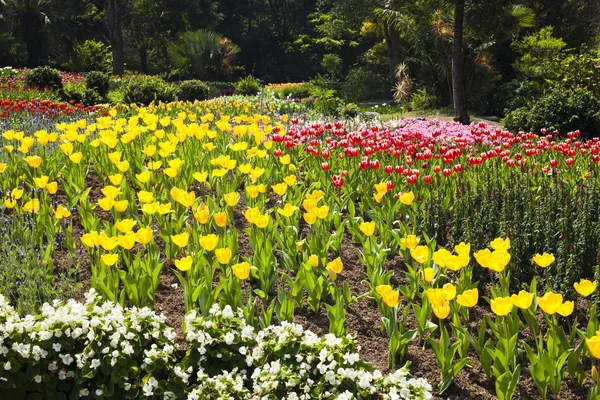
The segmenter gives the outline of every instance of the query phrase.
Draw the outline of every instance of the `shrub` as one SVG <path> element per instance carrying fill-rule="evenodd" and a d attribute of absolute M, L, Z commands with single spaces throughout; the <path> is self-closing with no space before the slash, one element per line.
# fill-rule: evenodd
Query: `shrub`
<path fill-rule="evenodd" d="M 386 99 L 390 98 L 392 84 L 386 76 L 372 71 L 364 67 L 357 67 L 351 69 L 346 77 L 341 90 L 342 96 L 346 101 L 351 101 L 355 102 L 360 101 L 378 99 Z"/>
<path fill-rule="evenodd" d="M 98 41 L 92 40 L 87 40 L 75 47 L 75 60 L 71 62 L 71 66 L 74 70 L 83 72 L 90 71 L 99 71 L 107 73 L 111 72 L 113 59 L 110 46 Z"/>
<path fill-rule="evenodd" d="M 108 95 L 110 85 L 110 81 L 108 75 L 102 72 L 96 71 L 92 71 L 87 74 L 85 82 L 88 89 L 92 89 L 96 91 L 100 96 L 105 97 Z"/>
<path fill-rule="evenodd" d="M 580 130 L 583 136 L 591 137 L 597 135 L 600 130 L 600 102 L 589 90 L 582 88 L 576 88 L 569 90 L 559 86 L 549 91 L 546 95 L 536 101 L 529 107 L 522 107 L 508 114 L 504 121 L 506 128 L 514 131 L 521 130 L 539 132 L 543 127 L 551 131 L 556 130 L 564 134 L 571 131 Z"/>
<path fill-rule="evenodd" d="M 63 88 L 62 78 L 59 71 L 50 67 L 46 66 L 44 67 L 38 67 L 33 69 L 26 75 L 25 82 L 26 86 L 30 86 L 44 88 L 50 88 L 54 90 L 59 90 Z"/>
<path fill-rule="evenodd" d="M 285 99 L 303 99 L 308 98 L 312 96 L 315 90 L 315 86 L 309 83 L 303 83 L 296 85 L 292 85 L 286 86 L 280 89 L 275 90 L 275 93 L 278 98 Z"/>
<path fill-rule="evenodd" d="M 353 103 L 347 103 L 341 105 L 338 110 L 338 114 L 339 116 L 349 118 L 353 118 L 359 115 L 361 111 L 360 107 L 357 104 Z"/>
<path fill-rule="evenodd" d="M 337 114 L 338 111 L 343 104 L 343 101 L 335 95 L 335 91 L 331 90 L 320 89 L 316 89 L 314 93 L 315 99 L 312 104 L 315 111 L 327 116 Z"/>
<path fill-rule="evenodd" d="M 175 93 L 172 85 L 168 84 L 159 78 L 143 75 L 139 75 L 129 80 L 123 89 L 123 96 L 124 102 L 131 104 L 133 103 L 147 105 L 153 102 L 169 102 L 175 100 Z"/>
<path fill-rule="evenodd" d="M 260 89 L 260 85 L 259 81 L 250 75 L 249 75 L 236 83 L 235 87 L 236 91 L 236 94 L 243 95 L 255 95 L 259 93 Z"/>
<path fill-rule="evenodd" d="M 324 55 L 320 64 L 324 71 L 326 75 L 330 76 L 330 77 L 335 79 L 339 77 L 342 73 L 343 67 L 343 62 L 342 58 L 338 55 L 333 53 L 329 53 Z"/>
<path fill-rule="evenodd" d="M 94 105 L 102 103 L 106 100 L 105 96 L 101 96 L 95 89 L 87 88 L 84 83 L 80 83 L 74 84 L 71 83 L 64 86 L 62 97 L 63 96 L 64 100 L 82 104 L 87 105 Z"/>
<path fill-rule="evenodd" d="M 189 80 L 181 83 L 178 89 L 178 96 L 179 100 L 189 101 L 200 100 L 204 100 L 209 97 L 210 89 L 208 85 L 198 80 Z"/>
<path fill-rule="evenodd" d="M 413 110 L 430 110 L 438 108 L 438 98 L 426 88 L 422 88 L 413 92 L 411 96 L 411 101 L 410 105 Z"/>

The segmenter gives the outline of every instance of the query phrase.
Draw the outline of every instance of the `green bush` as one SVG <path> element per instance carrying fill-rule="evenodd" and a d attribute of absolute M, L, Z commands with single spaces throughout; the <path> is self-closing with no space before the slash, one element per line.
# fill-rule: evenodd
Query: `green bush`
<path fill-rule="evenodd" d="M 314 110 L 326 116 L 336 115 L 342 106 L 343 102 L 340 98 L 336 96 L 334 90 L 316 89 L 314 93 L 315 99 L 312 105 Z"/>
<path fill-rule="evenodd" d="M 422 111 L 431 110 L 438 108 L 439 104 L 438 98 L 426 88 L 421 88 L 414 91 L 411 95 L 411 99 L 410 108 L 414 110 L 418 110 Z"/>
<path fill-rule="evenodd" d="M 359 115 L 361 111 L 360 107 L 357 104 L 353 103 L 345 103 L 340 106 L 338 110 L 337 109 L 339 117 L 353 118 Z"/>
<path fill-rule="evenodd" d="M 35 68 L 28 73 L 25 78 L 25 84 L 28 86 L 43 88 L 50 88 L 54 90 L 59 90 L 63 88 L 62 78 L 59 71 L 50 67 L 46 66 L 44 67 L 39 67 Z"/>
<path fill-rule="evenodd" d="M 97 71 L 90 71 L 86 76 L 85 82 L 88 89 L 92 89 L 96 91 L 100 96 L 105 97 L 108 95 L 110 84 L 109 76 L 103 72 Z"/>
<path fill-rule="evenodd" d="M 87 88 L 84 83 L 69 83 L 65 85 L 63 91 L 62 96 L 65 101 L 71 101 L 82 104 L 87 105 L 94 105 L 99 104 L 105 102 L 106 98 L 105 96 L 101 96 L 95 89 Z"/>
<path fill-rule="evenodd" d="M 169 102 L 175 100 L 175 92 L 173 86 L 158 78 L 145 75 L 139 75 L 129 80 L 122 90 L 124 102 L 130 104 L 134 103 L 138 104 L 147 105 L 153 102 Z"/>
<path fill-rule="evenodd" d="M 343 84 L 341 91 L 342 96 L 346 101 L 359 102 L 357 101 L 389 99 L 391 95 L 392 82 L 385 76 L 364 67 L 355 67 L 350 70 Z"/>
<path fill-rule="evenodd" d="M 84 72 L 91 71 L 99 71 L 107 73 L 111 72 L 113 59 L 110 46 L 98 41 L 92 40 L 87 40 L 75 47 L 75 58 L 71 63 L 71 68 L 76 71 Z"/>
<path fill-rule="evenodd" d="M 178 92 L 178 96 L 179 100 L 190 101 L 192 102 L 196 100 L 204 100 L 208 98 L 210 93 L 210 89 L 208 85 L 202 81 L 196 80 L 189 80 L 183 82 L 179 85 Z"/>
<path fill-rule="evenodd" d="M 259 93 L 260 89 L 260 85 L 259 81 L 250 75 L 249 75 L 236 83 L 235 88 L 236 90 L 236 94 L 249 96 L 250 95 L 255 95 Z"/>
<path fill-rule="evenodd" d="M 304 83 L 299 85 L 286 87 L 275 91 L 276 96 L 281 99 L 288 99 L 286 98 L 295 99 L 303 99 L 308 98 L 312 96 L 315 90 L 315 86 L 309 83 Z"/>
<path fill-rule="evenodd" d="M 324 71 L 324 73 L 334 79 L 338 79 L 342 73 L 343 67 L 344 67 L 342 58 L 338 55 L 333 53 L 329 53 L 324 55 L 320 64 Z"/>
<path fill-rule="evenodd" d="M 600 132 L 600 102 L 589 90 L 582 88 L 576 88 L 569 90 L 557 85 L 544 96 L 532 103 L 531 107 L 520 108 L 508 114 L 504 121 L 506 128 L 514 131 L 521 130 L 539 132 L 543 127 L 550 131 L 557 130 L 564 134 L 571 131 L 580 130 L 585 137 L 597 136 Z"/>

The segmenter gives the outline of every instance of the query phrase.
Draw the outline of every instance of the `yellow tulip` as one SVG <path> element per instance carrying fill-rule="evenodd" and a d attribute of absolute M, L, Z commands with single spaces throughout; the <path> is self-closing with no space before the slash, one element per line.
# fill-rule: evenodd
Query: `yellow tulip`
<path fill-rule="evenodd" d="M 105 197 L 98 200 L 97 204 L 105 211 L 110 211 L 113 207 L 115 202 L 113 198 Z"/>
<path fill-rule="evenodd" d="M 401 244 L 407 248 L 412 250 L 413 249 L 418 245 L 419 241 L 419 239 L 414 235 L 408 235 L 407 237 L 403 238 L 400 239 Z"/>
<path fill-rule="evenodd" d="M 123 233 L 127 233 L 131 231 L 135 225 L 136 223 L 133 219 L 129 218 L 130 219 L 125 219 L 115 222 L 115 225 L 116 229 Z"/>
<path fill-rule="evenodd" d="M 124 199 L 126 200 L 115 201 L 114 206 L 115 210 L 122 213 L 123 212 L 127 209 L 129 203 L 128 200 Z"/>
<path fill-rule="evenodd" d="M 546 313 L 550 315 L 556 313 L 563 304 L 563 295 L 551 292 L 546 292 L 543 297 L 538 297 L 537 302 L 541 309 Z"/>
<path fill-rule="evenodd" d="M 183 232 L 183 233 L 176 235 L 171 235 L 170 237 L 172 242 L 181 248 L 185 247 L 188 245 L 189 237 L 189 233 L 187 232 Z"/>
<path fill-rule="evenodd" d="M 70 161 L 71 161 L 76 164 L 79 164 L 81 161 L 83 156 L 81 152 L 75 152 L 77 153 L 72 153 L 69 157 Z"/>
<path fill-rule="evenodd" d="M 571 315 L 574 309 L 574 302 L 572 301 L 566 301 L 558 308 L 557 313 L 564 317 Z"/>
<path fill-rule="evenodd" d="M 456 300 L 458 304 L 464 307 L 469 307 L 467 308 L 473 307 L 477 304 L 478 300 L 478 290 L 479 289 L 475 288 L 473 289 L 464 291 L 462 294 L 458 295 Z"/>
<path fill-rule="evenodd" d="M 307 224 L 312 225 L 316 222 L 317 217 L 315 213 L 311 212 L 306 212 L 308 213 L 304 213 L 303 216 L 304 219 Z"/>
<path fill-rule="evenodd" d="M 324 219 L 328 216 L 329 212 L 329 207 L 328 205 L 324 205 L 320 207 L 315 207 L 312 212 L 320 219 Z"/>
<path fill-rule="evenodd" d="M 55 181 L 53 182 L 51 182 L 46 185 L 46 190 L 47 190 L 49 194 L 55 194 L 57 191 L 58 187 L 58 183 Z"/>
<path fill-rule="evenodd" d="M 522 309 L 526 309 L 530 308 L 531 305 L 533 300 L 534 295 L 524 290 L 521 290 L 518 294 L 514 294 L 510 297 L 513 301 L 514 305 Z"/>
<path fill-rule="evenodd" d="M 144 245 L 152 241 L 153 237 L 153 233 L 151 228 L 150 227 L 146 227 L 144 228 L 140 228 L 136 233 L 136 241 L 141 244 Z"/>
<path fill-rule="evenodd" d="M 220 227 L 225 227 L 227 224 L 227 213 L 225 212 L 221 212 L 219 213 L 215 213 L 213 216 L 215 223 Z"/>
<path fill-rule="evenodd" d="M 254 199 L 254 198 L 258 197 L 259 193 L 260 193 L 259 188 L 258 186 L 252 186 L 248 185 L 250 186 L 246 186 L 246 192 L 250 198 Z"/>
<path fill-rule="evenodd" d="M 48 183 L 49 179 L 49 177 L 44 175 L 44 176 L 37 178 L 33 178 L 35 186 L 40 189 L 45 188 Z"/>
<path fill-rule="evenodd" d="M 432 308 L 432 310 L 436 316 L 436 317 L 440 319 L 444 319 L 448 317 L 450 313 L 450 308 L 449 303 L 446 299 L 441 301 L 437 302 L 431 304 Z"/>
<path fill-rule="evenodd" d="M 510 243 L 510 238 L 503 239 L 501 238 L 496 238 L 490 243 L 490 247 L 495 250 L 508 250 L 511 248 Z"/>
<path fill-rule="evenodd" d="M 194 212 L 194 217 L 198 223 L 203 224 L 207 223 L 210 217 L 210 212 L 208 206 L 204 204 L 200 204 L 196 210 L 195 214 Z"/>
<path fill-rule="evenodd" d="M 231 207 L 235 207 L 239 200 L 240 195 L 236 192 L 232 192 L 224 195 L 223 197 L 227 205 Z"/>
<path fill-rule="evenodd" d="M 359 226 L 359 227 L 361 231 L 365 236 L 369 237 L 373 235 L 375 230 L 375 222 L 371 221 L 372 222 L 362 222 Z"/>
<path fill-rule="evenodd" d="M 98 238 L 98 243 L 103 249 L 107 251 L 111 251 L 112 250 L 118 246 L 118 242 L 117 238 L 113 237 L 109 237 L 104 233 L 102 233 Z"/>
<path fill-rule="evenodd" d="M 123 173 L 128 171 L 129 169 L 129 161 L 128 163 L 127 159 L 116 164 L 118 170 Z"/>
<path fill-rule="evenodd" d="M 112 184 L 116 186 L 120 185 L 123 180 L 123 174 L 117 173 L 119 174 L 109 175 L 109 179 Z"/>
<path fill-rule="evenodd" d="M 153 193 L 146 191 L 141 191 L 137 193 L 137 196 L 141 204 L 142 203 L 150 203 L 154 200 L 154 196 Z"/>
<path fill-rule="evenodd" d="M 385 304 L 390 307 L 392 308 L 396 306 L 398 304 L 399 300 L 399 292 L 395 290 L 390 290 L 382 294 L 382 298 Z"/>
<path fill-rule="evenodd" d="M 16 188 L 12 190 L 10 194 L 10 197 L 15 200 L 19 200 L 23 195 L 24 193 L 24 189 L 22 188 Z"/>
<path fill-rule="evenodd" d="M 591 353 L 595 358 L 599 358 L 600 360 L 600 336 L 593 336 L 592 338 L 588 339 L 586 337 L 586 343 Z"/>
<path fill-rule="evenodd" d="M 35 156 L 30 156 L 24 157 L 25 162 L 31 167 L 35 169 L 35 168 L 39 168 L 42 162 L 42 160 L 40 156 L 34 155 Z"/>
<path fill-rule="evenodd" d="M 135 175 L 136 179 L 140 182 L 142 183 L 146 183 L 150 180 L 151 176 L 151 172 L 149 171 L 145 171 Z"/>
<path fill-rule="evenodd" d="M 318 256 L 313 254 L 314 255 L 310 255 L 309 260 L 309 264 L 313 267 L 317 267 L 319 263 L 319 261 Z"/>
<path fill-rule="evenodd" d="M 259 228 L 266 228 L 268 225 L 271 219 L 270 218 L 268 215 L 260 215 L 255 221 L 255 225 Z"/>
<path fill-rule="evenodd" d="M 451 300 L 455 298 L 456 296 L 456 287 L 451 283 L 446 283 L 443 287 L 442 289 L 446 300 Z"/>
<path fill-rule="evenodd" d="M 386 284 L 384 285 L 379 285 L 376 287 L 376 291 L 379 295 L 383 296 L 386 293 L 393 290 L 392 286 Z"/>
<path fill-rule="evenodd" d="M 296 179 L 296 175 L 290 175 L 283 178 L 284 182 L 289 186 L 293 186 L 296 182 L 297 178 Z"/>
<path fill-rule="evenodd" d="M 537 254 L 533 257 L 533 261 L 539 266 L 543 268 L 547 267 L 555 261 L 555 258 L 553 254 L 544 253 L 542 254 Z"/>
<path fill-rule="evenodd" d="M 410 253 L 413 259 L 418 262 L 418 263 L 423 264 L 429 260 L 429 250 L 427 246 L 420 245 L 412 249 L 410 249 Z"/>
<path fill-rule="evenodd" d="M 32 199 L 23 205 L 23 211 L 27 212 L 28 213 L 38 213 L 40 208 L 40 201 L 37 199 Z"/>
<path fill-rule="evenodd" d="M 55 218 L 60 219 L 67 218 L 71 216 L 71 212 L 66 208 L 62 205 L 59 204 L 56 209 L 55 212 Z"/>
<path fill-rule="evenodd" d="M 232 256 L 232 250 L 229 248 L 220 248 L 215 250 L 215 256 L 219 263 L 224 265 L 228 263 L 230 260 Z"/>
<path fill-rule="evenodd" d="M 433 260 L 438 266 L 442 267 L 446 267 L 447 262 L 452 255 L 452 253 L 446 249 L 442 248 L 434 252 L 433 256 Z"/>
<path fill-rule="evenodd" d="M 374 187 L 377 195 L 378 195 L 382 196 L 386 194 L 388 190 L 387 187 L 387 183 L 385 182 L 380 182 L 382 183 L 375 184 Z"/>
<path fill-rule="evenodd" d="M 287 184 L 283 182 L 275 185 L 272 185 L 272 189 L 277 195 L 282 196 L 286 193 L 287 189 Z"/>
<path fill-rule="evenodd" d="M 208 172 L 197 172 L 193 174 L 194 179 L 200 183 L 202 183 L 206 181 L 208 177 Z"/>
<path fill-rule="evenodd" d="M 278 208 L 277 210 L 278 214 L 279 214 L 285 217 L 291 217 L 297 209 L 298 208 L 289 203 L 286 203 L 284 207 L 285 208 Z"/>
<path fill-rule="evenodd" d="M 422 278 L 425 282 L 430 283 L 434 278 L 435 273 L 433 269 L 431 268 L 425 268 L 422 272 Z"/>
<path fill-rule="evenodd" d="M 112 266 L 116 264 L 118 262 L 119 256 L 118 254 L 103 254 L 101 257 L 102 262 L 107 266 Z"/>
<path fill-rule="evenodd" d="M 250 264 L 247 262 L 243 262 L 241 263 L 237 263 L 232 266 L 232 270 L 234 274 L 237 278 L 241 280 L 245 280 L 248 279 L 250 272 Z"/>
<path fill-rule="evenodd" d="M 98 241 L 98 232 L 94 231 L 92 231 L 83 235 L 82 235 L 80 239 L 83 244 L 87 247 L 91 248 L 99 244 Z"/>
<path fill-rule="evenodd" d="M 407 192 L 400 195 L 399 200 L 405 205 L 410 205 L 413 203 L 415 196 L 413 192 L 411 191 L 409 192 Z"/>
<path fill-rule="evenodd" d="M 574 285 L 575 290 L 581 295 L 585 297 L 586 297 L 593 293 L 596 289 L 597 284 L 596 283 L 586 279 L 583 279 L 579 281 L 581 282 L 576 282 Z"/>
<path fill-rule="evenodd" d="M 106 197 L 114 200 L 121 192 L 117 187 L 109 185 L 101 189 L 101 191 L 104 195 Z"/>
<path fill-rule="evenodd" d="M 256 220 L 261 216 L 260 211 L 259 209 L 255 207 L 256 208 L 252 208 L 245 210 L 244 215 L 248 222 L 252 224 L 256 222 Z"/>
<path fill-rule="evenodd" d="M 504 316 L 510 313 L 514 305 L 511 296 L 505 297 L 499 297 L 492 299 L 490 303 L 492 311 L 499 316 Z"/>
<path fill-rule="evenodd" d="M 159 205 L 157 210 L 160 215 L 163 215 L 171 213 L 175 212 L 171 209 L 171 203 L 165 203 Z"/>
<path fill-rule="evenodd" d="M 337 274 L 341 273 L 343 269 L 343 263 L 340 257 L 337 258 L 327 264 L 327 268 L 330 269 L 331 269 Z"/>
<path fill-rule="evenodd" d="M 279 158 L 281 164 L 286 165 L 290 163 L 291 162 L 291 158 L 290 155 L 285 155 Z"/>
<path fill-rule="evenodd" d="M 469 264 L 470 260 L 469 254 L 453 255 L 452 254 L 445 260 L 446 266 L 447 268 L 454 271 L 457 271 L 465 267 Z"/>
<path fill-rule="evenodd" d="M 459 255 L 464 255 L 464 254 L 468 255 L 470 252 L 471 247 L 469 243 L 462 242 L 455 246 L 455 252 Z"/>
<path fill-rule="evenodd" d="M 211 251 L 215 249 L 218 243 L 219 239 L 218 235 L 212 234 L 208 234 L 210 235 L 204 235 L 199 237 L 199 242 L 203 249 L 207 251 Z"/>
<path fill-rule="evenodd" d="M 129 231 L 129 232 L 123 235 L 119 235 L 117 238 L 119 245 L 123 248 L 127 250 L 131 250 L 134 246 L 136 241 L 136 234 L 131 231 Z"/>

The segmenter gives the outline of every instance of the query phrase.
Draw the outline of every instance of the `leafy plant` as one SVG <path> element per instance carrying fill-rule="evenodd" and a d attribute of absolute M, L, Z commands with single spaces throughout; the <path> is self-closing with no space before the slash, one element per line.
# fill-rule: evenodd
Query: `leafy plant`
<path fill-rule="evenodd" d="M 237 82 L 235 86 L 236 94 L 248 96 L 255 95 L 260 91 L 260 84 L 258 80 L 250 75 Z"/>
<path fill-rule="evenodd" d="M 144 75 L 139 75 L 129 80 L 123 90 L 123 99 L 126 103 L 131 104 L 133 103 L 147 105 L 153 102 L 164 102 L 173 101 L 175 98 L 175 93 L 173 87 L 169 84 L 166 83 L 161 79 Z"/>
<path fill-rule="evenodd" d="M 57 90 L 62 89 L 63 85 L 62 78 L 59 71 L 50 67 L 47 66 L 43 67 L 37 67 L 32 70 L 26 75 L 25 80 L 26 85 L 35 87 L 44 88 L 52 88 L 53 90 Z"/>

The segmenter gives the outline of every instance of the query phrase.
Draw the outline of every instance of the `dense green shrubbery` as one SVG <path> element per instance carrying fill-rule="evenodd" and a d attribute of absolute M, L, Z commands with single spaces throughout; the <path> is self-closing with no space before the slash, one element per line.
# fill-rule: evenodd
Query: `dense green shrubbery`
<path fill-rule="evenodd" d="M 236 94 L 241 95 L 255 95 L 259 93 L 260 89 L 260 85 L 259 81 L 250 75 L 244 78 L 237 82 L 235 86 Z"/>
<path fill-rule="evenodd" d="M 86 81 L 85 79 L 86 87 L 89 89 L 95 90 L 101 97 L 105 98 L 108 94 L 110 86 L 110 80 L 108 75 L 102 72 L 98 71 L 90 71 L 86 76 Z"/>
<path fill-rule="evenodd" d="M 538 132 L 543 128 L 552 131 L 557 130 L 564 134 L 571 131 L 580 130 L 585 137 L 597 136 L 600 131 L 600 102 L 591 92 L 584 88 L 577 87 L 573 89 L 567 89 L 560 86 L 549 91 L 541 98 L 533 102 L 531 106 L 522 107 L 508 113 L 504 121 L 506 128 L 512 131 L 524 130 Z"/>
<path fill-rule="evenodd" d="M 210 90 L 209 86 L 205 83 L 201 81 L 197 80 L 189 80 L 181 83 L 178 88 L 177 95 L 179 100 L 190 101 L 200 100 L 204 100 L 208 98 L 210 94 Z"/>
<path fill-rule="evenodd" d="M 112 68 L 112 64 L 113 60 L 112 53 L 110 46 L 98 41 L 92 40 L 87 40 L 75 47 L 75 58 L 71 62 L 71 68 L 76 71 L 82 72 L 95 71 L 100 71 L 108 74 Z"/>
<path fill-rule="evenodd" d="M 87 105 L 94 105 L 99 104 L 105 102 L 105 97 L 100 95 L 96 90 L 87 87 L 85 83 L 69 83 L 65 85 L 62 94 L 63 98 L 67 101 L 71 101 L 82 104 Z"/>
<path fill-rule="evenodd" d="M 413 93 L 412 91 L 411 97 L 410 108 L 414 110 L 418 110 L 423 111 L 432 110 L 438 108 L 439 104 L 439 99 L 432 93 L 426 88 L 416 89 Z"/>
<path fill-rule="evenodd" d="M 304 99 L 313 96 L 316 87 L 309 83 L 305 83 L 297 85 L 290 86 L 275 90 L 275 93 L 278 98 L 285 99 Z"/>
<path fill-rule="evenodd" d="M 38 67 L 30 71 L 26 76 L 25 80 L 25 84 L 29 86 L 43 88 L 51 88 L 54 90 L 59 90 L 63 88 L 62 78 L 59 71 L 53 68 L 46 66 L 44 67 Z"/>
<path fill-rule="evenodd" d="M 167 83 L 161 79 L 156 77 L 152 77 L 145 75 L 138 75 L 128 81 L 126 85 L 122 89 L 124 102 L 129 104 L 133 103 L 147 105 L 153 102 L 169 102 L 175 100 L 175 92 L 173 86 Z"/>
<path fill-rule="evenodd" d="M 348 101 L 360 101 L 378 99 L 387 99 L 391 98 L 391 92 L 392 84 L 388 77 L 373 71 L 365 67 L 355 67 L 350 70 L 343 84 L 341 92 L 344 99 Z"/>

